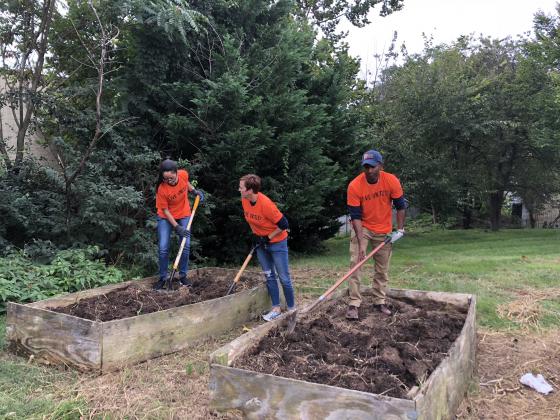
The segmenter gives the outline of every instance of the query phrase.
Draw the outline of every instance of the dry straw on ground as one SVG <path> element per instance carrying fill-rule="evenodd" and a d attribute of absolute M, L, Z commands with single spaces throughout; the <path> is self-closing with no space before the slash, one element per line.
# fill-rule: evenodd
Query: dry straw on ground
<path fill-rule="evenodd" d="M 512 420 L 523 419 L 556 420 L 560 419 L 560 356 L 560 330 L 540 332 L 525 331 L 518 334 L 510 332 L 506 333 L 483 331 L 479 333 L 479 339 L 477 360 L 478 364 L 476 381 L 469 394 L 460 407 L 457 415 L 457 419 L 489 419 Z M 519 380 L 522 375 L 529 372 L 541 373 L 555 390 L 546 396 L 522 385 Z"/>
<path fill-rule="evenodd" d="M 542 301 L 549 300 L 560 299 L 560 289 L 556 288 L 549 288 L 545 289 L 530 289 L 517 292 L 520 297 L 511 302 L 499 305 L 496 311 L 500 317 L 507 319 L 525 328 L 538 328 L 540 320 L 546 310 L 542 307 Z M 559 318 L 560 314 L 556 314 Z"/>

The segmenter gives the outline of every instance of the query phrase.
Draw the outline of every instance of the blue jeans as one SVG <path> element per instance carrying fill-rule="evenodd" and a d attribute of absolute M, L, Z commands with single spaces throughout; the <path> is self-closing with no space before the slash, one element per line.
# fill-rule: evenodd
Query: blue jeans
<path fill-rule="evenodd" d="M 170 238 L 173 228 L 170 222 L 166 218 L 162 218 L 158 216 L 157 219 L 158 246 L 159 250 L 159 274 L 160 280 L 166 279 L 168 275 L 169 257 Z M 180 259 L 179 268 L 180 277 L 185 277 L 188 270 L 190 243 L 190 239 L 188 237 Z M 180 225 L 186 228 L 190 217 L 186 217 L 178 220 L 177 221 Z M 179 244 L 181 243 L 182 237 L 179 237 Z"/>
<path fill-rule="evenodd" d="M 294 293 L 290 277 L 288 262 L 289 261 L 288 254 L 287 239 L 276 243 L 267 244 L 265 247 L 261 246 L 257 248 L 257 256 L 266 278 L 267 288 L 272 301 L 272 306 L 276 307 L 280 306 L 279 289 L 276 274 L 277 273 L 282 286 L 288 309 L 293 309 L 295 306 Z"/>

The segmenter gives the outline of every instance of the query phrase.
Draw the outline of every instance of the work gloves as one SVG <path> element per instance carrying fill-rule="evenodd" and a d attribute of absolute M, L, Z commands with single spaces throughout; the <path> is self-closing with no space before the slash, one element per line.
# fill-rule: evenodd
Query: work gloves
<path fill-rule="evenodd" d="M 186 238 L 190 237 L 191 234 L 189 230 L 179 224 L 177 224 L 174 229 L 175 229 L 176 233 L 181 237 L 186 237 Z"/>
<path fill-rule="evenodd" d="M 391 236 L 391 243 L 393 243 L 403 237 L 405 232 L 404 229 L 398 229 L 398 230 L 392 233 Z"/>
<path fill-rule="evenodd" d="M 270 242 L 270 240 L 268 236 L 263 236 L 253 235 L 253 245 L 256 247 L 261 246 L 262 248 L 266 248 L 266 247 Z"/>
<path fill-rule="evenodd" d="M 204 192 L 202 190 L 198 189 L 194 189 L 192 192 L 200 198 L 200 203 L 203 203 L 205 198 Z"/>

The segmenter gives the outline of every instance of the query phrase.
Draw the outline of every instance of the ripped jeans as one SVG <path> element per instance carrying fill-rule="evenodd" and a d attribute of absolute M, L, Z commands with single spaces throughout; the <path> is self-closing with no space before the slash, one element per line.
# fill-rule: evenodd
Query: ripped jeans
<path fill-rule="evenodd" d="M 267 288 L 272 301 L 272 307 L 280 307 L 280 300 L 278 283 L 276 275 L 277 274 L 283 289 L 284 295 L 288 310 L 294 309 L 295 305 L 294 293 L 290 276 L 288 262 L 288 252 L 287 239 L 279 242 L 267 244 L 265 247 L 261 246 L 256 249 L 258 259 L 260 263 L 266 278 Z"/>

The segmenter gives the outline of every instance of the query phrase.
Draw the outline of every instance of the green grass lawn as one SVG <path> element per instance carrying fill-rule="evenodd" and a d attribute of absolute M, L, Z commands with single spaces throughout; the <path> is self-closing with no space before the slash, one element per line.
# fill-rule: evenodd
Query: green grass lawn
<path fill-rule="evenodd" d="M 515 328 L 516 324 L 497 316 L 496 309 L 498 305 L 515 299 L 518 291 L 530 289 L 560 288 L 560 230 L 523 230 L 519 229 L 494 232 L 475 230 L 464 231 L 460 230 L 435 231 L 421 234 L 409 234 L 395 244 L 390 273 L 390 287 L 477 294 L 477 312 L 479 325 L 496 329 Z M 292 261 L 292 266 L 345 270 L 349 268 L 349 237 L 340 237 L 327 242 L 327 250 L 321 257 L 297 258 Z M 560 327 L 560 303 L 558 299 L 543 300 L 544 315 L 540 320 L 540 327 Z M 314 286 L 326 287 L 337 279 L 326 280 L 322 276 L 313 281 Z M 363 271 L 362 283 L 369 283 L 368 273 L 372 270 L 366 267 Z"/>

